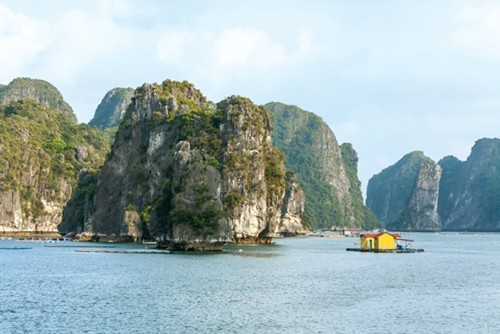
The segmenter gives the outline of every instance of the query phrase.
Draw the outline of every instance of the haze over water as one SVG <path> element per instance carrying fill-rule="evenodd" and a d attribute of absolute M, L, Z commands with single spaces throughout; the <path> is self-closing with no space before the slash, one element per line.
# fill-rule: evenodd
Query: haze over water
<path fill-rule="evenodd" d="M 258 247 L 229 247 L 221 254 L 116 254 L 75 252 L 79 248 L 45 246 L 107 246 L 111 245 L 62 242 L 54 244 L 0 241 L 0 247 L 33 247 L 25 250 L 0 250 L 0 301 L 0 333 L 250 333 L 365 333 L 381 331 L 393 333 L 494 333 L 499 331 L 500 289 L 499 273 L 500 235 L 412 234 L 407 236 L 416 240 L 413 247 L 424 248 L 426 252 L 415 254 L 365 254 L 344 251 L 348 247 L 352 247 L 357 238 L 330 239 L 322 238 L 276 239 L 274 245 Z M 143 249 L 144 245 L 120 244 L 112 248 Z"/>

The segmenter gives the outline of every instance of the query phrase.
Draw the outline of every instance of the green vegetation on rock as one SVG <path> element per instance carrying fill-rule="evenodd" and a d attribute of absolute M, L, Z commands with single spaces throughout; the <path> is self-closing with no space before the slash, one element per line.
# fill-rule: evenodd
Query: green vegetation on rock
<path fill-rule="evenodd" d="M 137 89 L 119 127 L 110 153 L 98 177 L 96 191 L 90 202 L 84 196 L 74 197 L 80 204 L 73 206 L 81 210 L 65 217 L 71 227 L 71 220 L 83 216 L 85 220 L 83 226 L 85 232 L 119 236 L 133 236 L 133 240 L 142 238 L 149 234 L 163 245 L 168 244 L 174 249 L 184 248 L 189 249 L 216 247 L 232 240 L 233 235 L 256 241 L 260 238 L 270 239 L 278 222 L 280 205 L 284 193 L 285 183 L 284 155 L 272 147 L 270 140 L 270 116 L 265 108 L 256 106 L 248 99 L 237 96 L 230 97 L 217 104 L 211 103 L 190 83 L 167 80 L 160 84 L 145 84 Z M 264 219 L 261 224 L 252 223 L 258 219 Z M 238 224 L 252 224 L 249 229 Z"/>
<path fill-rule="evenodd" d="M 295 106 L 272 102 L 264 105 L 270 112 L 273 119 L 273 127 L 272 136 L 273 144 L 285 153 L 287 168 L 295 172 L 306 196 L 305 203 L 305 216 L 311 228 L 328 228 L 332 226 L 354 226 L 370 228 L 379 224 L 363 203 L 360 185 L 357 175 L 357 157 L 351 146 L 345 146 L 342 150 L 338 145 L 334 135 L 328 126 L 321 118 L 310 112 L 305 111 Z"/>
<path fill-rule="evenodd" d="M 61 214 L 64 206 L 77 182 L 81 170 L 95 170 L 102 165 L 106 153 L 109 147 L 106 141 L 98 131 L 90 128 L 86 125 L 77 125 L 60 111 L 30 99 L 18 99 L 0 107 L 0 190 L 5 193 L 20 194 L 23 221 L 30 222 L 23 225 L 22 229 L 29 229 L 36 228 L 37 221 L 48 215 Z M 58 221 L 45 223 L 47 229 L 56 230 Z M 10 217 L 7 213 L 1 224 L 11 224 Z M 61 216 L 53 218 L 61 220 Z"/>
<path fill-rule="evenodd" d="M 98 128 L 102 130 L 110 129 L 110 133 L 114 135 L 134 94 L 134 90 L 131 88 L 115 88 L 106 93 L 106 94 L 98 106 L 92 119 L 89 123 L 89 126 Z"/>
<path fill-rule="evenodd" d="M 361 183 L 358 177 L 357 171 L 358 157 L 356 152 L 350 143 L 343 143 L 340 147 L 341 149 L 343 162 L 350 182 L 349 192 L 352 199 L 352 203 L 353 211 L 357 213 L 355 216 L 355 226 L 358 226 L 368 228 L 374 227 L 380 225 L 374 213 L 366 206 L 364 204 L 361 191 Z"/>
<path fill-rule="evenodd" d="M 60 92 L 51 84 L 43 80 L 26 78 L 17 78 L 8 84 L 8 85 L 0 87 L 0 104 L 7 104 L 10 102 L 23 99 L 30 99 L 46 105 L 54 109 L 61 111 L 72 123 L 76 123 L 77 121 L 72 109 L 69 105 L 63 98 Z"/>

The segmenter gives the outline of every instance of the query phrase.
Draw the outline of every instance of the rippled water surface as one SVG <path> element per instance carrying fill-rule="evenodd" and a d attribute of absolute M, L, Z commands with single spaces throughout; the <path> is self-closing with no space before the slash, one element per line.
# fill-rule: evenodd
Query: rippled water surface
<path fill-rule="evenodd" d="M 500 333 L 500 235 L 412 234 L 415 247 L 426 249 L 424 253 L 410 254 L 366 254 L 344 251 L 358 239 L 350 238 L 334 239 L 320 238 L 276 239 L 274 245 L 259 247 L 228 247 L 223 254 L 120 254 L 75 252 L 79 248 L 50 246 L 96 246 L 96 244 L 63 242 L 52 244 L 0 240 L 0 248 L 29 247 L 33 249 L 0 249 L 0 333 L 371 333 L 381 331 L 391 333 Z M 121 244 L 112 248 L 143 249 L 144 245 Z"/>

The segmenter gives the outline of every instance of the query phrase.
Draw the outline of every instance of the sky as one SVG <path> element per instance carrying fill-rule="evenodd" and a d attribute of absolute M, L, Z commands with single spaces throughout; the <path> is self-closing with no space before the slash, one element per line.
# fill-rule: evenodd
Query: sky
<path fill-rule="evenodd" d="M 351 142 L 359 155 L 359 176 L 365 193 L 368 179 L 413 150 L 420 150 L 436 161 L 450 154 L 466 160 L 475 141 L 485 137 L 500 137 L 500 1 L 424 0 L 324 0 L 208 1 L 98 0 L 72 1 L 0 0 L 0 84 L 7 84 L 16 77 L 30 77 L 49 81 L 59 89 L 81 122 L 89 122 L 106 91 L 116 87 L 138 87 L 144 83 L 161 82 L 166 79 L 191 81 L 210 100 L 217 102 L 231 95 L 246 96 L 259 105 L 274 101 L 295 105 L 319 115 L 332 129 L 339 143 Z"/>

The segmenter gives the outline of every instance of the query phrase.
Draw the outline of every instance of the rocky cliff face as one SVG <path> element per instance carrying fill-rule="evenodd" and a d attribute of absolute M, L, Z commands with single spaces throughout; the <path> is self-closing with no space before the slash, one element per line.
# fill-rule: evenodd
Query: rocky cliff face
<path fill-rule="evenodd" d="M 439 196 L 440 204 L 439 211 L 443 224 L 443 230 L 459 231 L 463 230 L 476 231 L 500 231 L 500 139 L 485 139 L 477 140 L 473 147 L 470 155 L 464 163 L 453 157 L 444 158 L 439 163 L 443 169 L 443 174 Z"/>
<path fill-rule="evenodd" d="M 270 112 L 273 118 L 274 129 L 272 133 L 273 143 L 285 153 L 287 161 L 287 167 L 296 173 L 306 195 L 305 212 L 311 227 L 352 226 L 362 226 L 369 227 L 377 225 L 376 219 L 371 215 L 363 203 L 361 192 L 360 183 L 357 177 L 357 156 L 352 146 L 346 147 L 344 154 L 339 146 L 333 133 L 327 125 L 318 116 L 294 106 L 287 105 L 280 103 L 270 103 L 265 106 Z"/>
<path fill-rule="evenodd" d="M 385 169 L 380 173 L 372 177 L 369 181 L 367 189 L 367 197 L 366 204 L 374 213 L 384 226 L 397 222 L 408 205 L 410 199 L 415 189 L 415 185 L 418 184 L 417 180 L 421 166 L 426 162 L 432 163 L 432 160 L 419 151 L 415 151 L 406 155 L 394 165 Z"/>
<path fill-rule="evenodd" d="M 16 78 L 7 85 L 0 87 L 0 104 L 8 104 L 11 102 L 23 99 L 30 99 L 60 111 L 73 123 L 77 123 L 77 119 L 73 112 L 72 108 L 64 100 L 60 92 L 51 84 L 42 80 L 26 78 Z"/>
<path fill-rule="evenodd" d="M 103 130 L 116 127 L 117 128 L 125 114 L 127 108 L 131 102 L 135 90 L 131 88 L 115 88 L 106 93 L 106 94 L 97 108 L 93 118 L 89 123 L 90 126 L 99 128 L 99 129 Z"/>
<path fill-rule="evenodd" d="M 281 210 L 280 223 L 275 235 L 282 236 L 294 236 L 305 235 L 307 231 L 303 224 L 302 218 L 304 211 L 305 196 L 304 192 L 300 186 L 298 179 L 293 172 L 287 172 L 286 177 L 286 185 L 285 194 Z"/>
<path fill-rule="evenodd" d="M 421 165 L 418 171 L 414 186 L 407 204 L 396 222 L 386 224 L 388 229 L 392 229 L 418 231 L 432 231 L 441 230 L 441 220 L 438 214 L 438 205 L 439 187 L 441 175 L 441 166 L 431 161 L 424 161 Z"/>
<path fill-rule="evenodd" d="M 84 125 L 79 126 L 68 120 L 67 115 L 46 105 L 34 102 L 31 95 L 28 100 L 14 101 L 0 107 L 0 233 L 11 235 L 53 234 L 58 232 L 57 226 L 61 221 L 63 207 L 71 195 L 80 171 L 84 169 L 91 170 L 96 168 L 102 163 L 107 147 L 106 143 L 97 132 Z"/>
<path fill-rule="evenodd" d="M 368 193 L 367 204 L 375 213 L 380 220 L 390 229 L 403 230 L 434 231 L 438 230 L 459 231 L 463 230 L 476 231 L 500 231 L 500 164 L 500 139 L 481 139 L 475 144 L 467 161 L 463 162 L 452 156 L 446 157 L 437 164 L 419 152 L 414 152 L 406 156 L 393 166 L 386 169 L 371 179 L 368 186 Z"/>
<path fill-rule="evenodd" d="M 268 243 L 278 227 L 285 188 L 284 156 L 271 146 L 271 120 L 266 110 L 241 97 L 231 97 L 215 105 L 211 103 L 192 85 L 186 82 L 181 83 L 167 80 L 161 84 L 146 84 L 136 89 L 132 104 L 121 123 L 112 151 L 97 178 L 95 192 L 91 199 L 81 196 L 70 201 L 62 226 L 75 226 L 78 217 L 84 217 L 79 227 L 82 238 L 123 240 L 138 239 L 150 235 L 159 240 L 161 245 L 172 249 L 195 250 L 220 249 L 226 242 L 247 243 Z"/>

